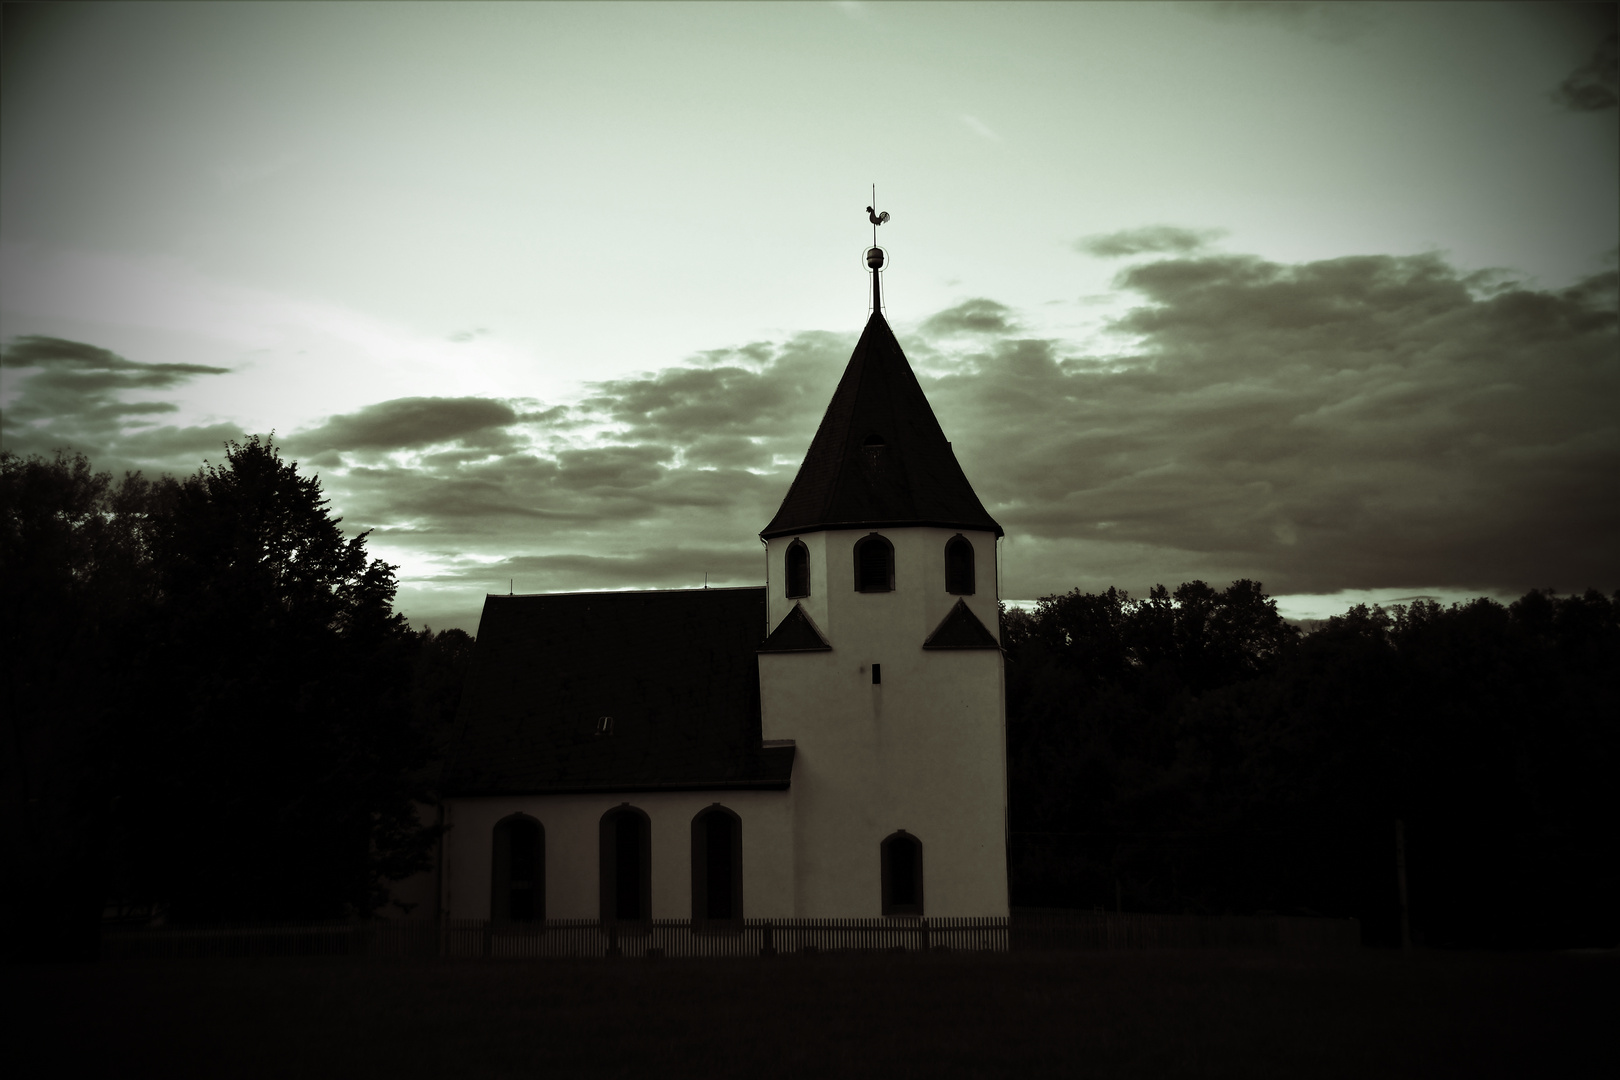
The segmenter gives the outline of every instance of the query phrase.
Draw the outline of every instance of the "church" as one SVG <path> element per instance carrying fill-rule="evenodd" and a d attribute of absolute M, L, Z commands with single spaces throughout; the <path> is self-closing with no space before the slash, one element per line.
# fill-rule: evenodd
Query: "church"
<path fill-rule="evenodd" d="M 880 282 L 887 256 L 875 241 L 867 253 L 873 309 L 795 479 L 761 534 L 766 558 L 765 587 L 488 596 L 441 787 L 444 831 L 437 882 L 440 915 L 506 922 L 583 918 L 625 923 L 688 918 L 717 928 L 746 919 L 1007 916 L 1008 910 L 1004 679 L 996 592 L 999 527 L 975 494 L 883 313 Z"/>

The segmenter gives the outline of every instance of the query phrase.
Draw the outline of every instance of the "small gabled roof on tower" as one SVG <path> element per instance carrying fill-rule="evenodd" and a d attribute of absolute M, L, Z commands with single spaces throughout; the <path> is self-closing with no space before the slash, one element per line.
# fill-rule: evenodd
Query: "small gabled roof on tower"
<path fill-rule="evenodd" d="M 793 608 L 756 651 L 761 653 L 831 651 L 832 647 L 799 602 Z"/>
<path fill-rule="evenodd" d="M 958 599 L 956 603 L 941 622 L 922 644 L 924 649 L 1000 649 L 1000 644 L 995 635 L 983 624 L 962 599 Z"/>
<path fill-rule="evenodd" d="M 879 310 L 873 312 L 851 357 L 798 474 L 775 517 L 760 534 L 763 539 L 825 529 L 925 526 L 991 531 L 1001 537 L 1003 530 L 984 508 L 967 479 L 889 325 Z"/>

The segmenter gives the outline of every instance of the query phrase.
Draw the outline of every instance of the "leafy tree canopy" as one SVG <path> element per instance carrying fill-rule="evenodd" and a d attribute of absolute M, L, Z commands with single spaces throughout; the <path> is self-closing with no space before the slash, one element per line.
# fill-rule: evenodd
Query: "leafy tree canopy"
<path fill-rule="evenodd" d="M 365 534 L 345 538 L 314 477 L 301 474 L 267 438 L 228 444 L 225 460 L 184 478 L 110 480 L 80 456 L 23 459 L 0 454 L 0 591 L 8 649 L 6 790 L 13 803 L 37 808 L 16 853 L 49 908 L 70 894 L 99 913 L 103 900 L 157 908 L 178 919 L 300 918 L 369 913 L 387 901 L 387 884 L 425 867 L 435 830 L 420 820 L 419 807 L 432 802 L 432 751 L 452 714 L 471 641 L 463 633 L 416 634 L 393 608 L 395 568 L 367 553 Z"/>

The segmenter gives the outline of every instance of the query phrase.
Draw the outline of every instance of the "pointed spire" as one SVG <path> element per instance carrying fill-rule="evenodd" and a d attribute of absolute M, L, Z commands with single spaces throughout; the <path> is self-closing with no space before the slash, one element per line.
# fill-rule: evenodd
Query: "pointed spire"
<path fill-rule="evenodd" d="M 983 507 L 962 470 L 912 370 L 881 311 L 872 312 L 798 474 L 773 520 L 760 535 L 765 539 L 793 533 L 831 529 L 925 526 L 990 531 L 1003 536 L 1002 528 Z"/>

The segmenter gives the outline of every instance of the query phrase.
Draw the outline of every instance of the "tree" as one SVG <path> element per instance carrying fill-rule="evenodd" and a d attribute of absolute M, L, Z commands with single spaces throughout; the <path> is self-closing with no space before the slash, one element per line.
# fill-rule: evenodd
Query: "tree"
<path fill-rule="evenodd" d="M 1485 598 L 1447 608 L 1426 601 L 1387 610 L 1359 605 L 1302 639 L 1283 623 L 1256 583 L 1238 582 L 1221 593 L 1195 581 L 1137 602 L 1121 593 L 1051 597 L 1008 622 L 1008 697 L 1014 903 L 1060 905 L 1112 902 L 1116 882 L 1137 909 L 1317 912 L 1360 917 L 1369 940 L 1390 942 L 1397 934 L 1393 822 L 1406 822 L 1414 927 L 1432 943 L 1539 946 L 1613 943 L 1620 879 L 1606 854 L 1620 801 L 1613 779 L 1620 752 L 1620 595 L 1530 593 L 1506 608 Z"/>
<path fill-rule="evenodd" d="M 1164 893 L 1152 902 L 1175 906 L 1183 896 L 1176 864 L 1164 860 L 1166 838 L 1187 833 L 1195 791 L 1190 787 L 1184 750 L 1188 715 L 1202 696 L 1273 670 L 1296 647 L 1298 636 L 1256 582 L 1242 580 L 1220 591 L 1198 580 L 1170 590 L 1157 585 L 1143 602 L 1118 589 L 1041 598 L 1033 615 L 1021 613 L 1008 624 L 1008 703 L 1015 902 L 1041 904 L 1071 902 L 1077 896 L 1113 900 L 1116 885 L 1130 884 L 1140 904 L 1151 889 Z"/>
<path fill-rule="evenodd" d="M 129 643 L 149 595 L 138 508 L 151 489 L 137 474 L 115 487 L 109 475 L 94 473 L 85 457 L 59 452 L 50 460 L 0 452 L 0 653 L 5 670 L 0 702 L 5 735 L 0 750 L 0 779 L 8 821 L 3 856 L 13 879 L 4 892 L 4 917 L 12 935 L 10 951 L 26 955 L 93 956 L 96 948 L 95 927 L 101 913 L 100 871 L 109 823 L 107 785 L 113 763 L 105 748 L 129 666 Z"/>
<path fill-rule="evenodd" d="M 190 477 L 149 482 L 134 474 L 116 485 L 81 456 L 24 459 L 0 454 L 0 609 L 6 666 L 4 792 L 13 823 L 6 855 L 20 880 L 5 892 L 11 926 L 23 928 L 25 952 L 91 956 L 104 903 L 163 911 L 174 919 L 305 918 L 368 914 L 387 901 L 387 884 L 424 867 L 436 833 L 416 813 L 433 799 L 432 748 L 443 739 L 470 641 L 462 634 L 416 635 L 393 609 L 394 567 L 367 555 L 365 534 L 346 540 L 314 477 L 301 476 L 268 439 L 251 438 Z"/>
<path fill-rule="evenodd" d="M 345 541 L 316 480 L 281 459 L 272 441 L 256 438 L 228 445 L 227 460 L 182 481 L 166 480 L 152 492 L 148 526 L 156 595 L 136 706 L 121 724 L 117 883 L 128 899 L 163 905 L 176 918 L 321 917 L 368 913 L 386 900 L 386 883 L 425 867 L 434 832 L 418 822 L 415 804 L 431 799 L 423 779 L 428 752 L 427 734 L 413 721 L 411 688 L 418 641 L 393 608 L 395 568 L 366 554 L 366 533 Z"/>

